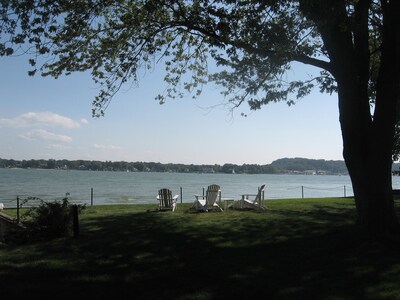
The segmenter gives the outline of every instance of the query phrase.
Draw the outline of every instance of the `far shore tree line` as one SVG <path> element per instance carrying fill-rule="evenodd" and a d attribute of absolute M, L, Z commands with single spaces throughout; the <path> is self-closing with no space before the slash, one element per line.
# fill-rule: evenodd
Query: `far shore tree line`
<path fill-rule="evenodd" d="M 299 158 L 285 158 L 276 160 L 270 164 L 261 165 L 255 164 L 244 164 L 240 165 L 227 163 L 223 165 L 215 164 L 205 164 L 201 165 L 189 164 L 150 162 L 103 161 L 77 160 L 34 159 L 26 160 L 0 159 L 0 168 L 49 169 L 80 170 L 105 171 L 142 172 L 165 172 L 188 173 L 222 173 L 229 174 L 233 173 L 238 174 L 278 174 L 282 173 L 305 174 L 348 174 L 344 161 L 333 161 Z"/>

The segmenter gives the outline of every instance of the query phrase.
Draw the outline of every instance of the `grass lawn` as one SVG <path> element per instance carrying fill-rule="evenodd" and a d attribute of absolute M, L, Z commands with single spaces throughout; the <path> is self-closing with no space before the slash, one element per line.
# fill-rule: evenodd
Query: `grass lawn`
<path fill-rule="evenodd" d="M 362 239 L 354 225 L 355 215 L 354 201 L 350 199 L 335 198 L 331 199 L 308 199 L 267 201 L 270 210 L 265 212 L 245 211 L 236 211 L 200 213 L 187 213 L 188 204 L 180 204 L 176 212 L 155 212 L 155 205 L 103 206 L 87 207 L 80 216 L 80 236 L 21 246 L 0 246 L 0 294 L 2 299 L 38 298 L 67 299 L 400 299 L 400 248 L 398 244 L 379 243 Z"/>

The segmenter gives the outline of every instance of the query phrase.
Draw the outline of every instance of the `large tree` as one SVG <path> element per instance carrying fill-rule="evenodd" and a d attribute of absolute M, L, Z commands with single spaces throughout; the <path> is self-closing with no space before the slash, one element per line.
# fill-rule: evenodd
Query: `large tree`
<path fill-rule="evenodd" d="M 30 53 L 31 75 L 38 70 L 43 74 L 56 77 L 73 72 L 91 70 L 93 77 L 103 87 L 93 103 L 93 115 L 101 115 L 116 92 L 126 82 L 136 82 L 141 70 L 160 64 L 165 66 L 167 87 L 164 93 L 156 98 L 162 103 L 166 98 L 181 96 L 187 92 L 195 95 L 201 92 L 203 84 L 210 80 L 222 85 L 233 106 L 246 102 L 255 110 L 270 102 L 285 101 L 290 105 L 297 98 L 304 97 L 316 86 L 323 92 L 337 92 L 343 141 L 343 154 L 352 181 L 358 215 L 358 222 L 368 233 L 398 232 L 399 225 L 394 206 L 391 177 L 392 153 L 400 94 L 400 0 L 245 0 L 241 1 L 199 0 L 74 0 L 1 0 L 0 55 L 12 55 L 17 51 Z M 310 65 L 320 70 L 319 75 L 305 80 L 288 80 L 286 74 L 293 66 L 294 62 Z M 213 58 L 219 66 L 215 74 L 209 74 L 207 63 Z"/>

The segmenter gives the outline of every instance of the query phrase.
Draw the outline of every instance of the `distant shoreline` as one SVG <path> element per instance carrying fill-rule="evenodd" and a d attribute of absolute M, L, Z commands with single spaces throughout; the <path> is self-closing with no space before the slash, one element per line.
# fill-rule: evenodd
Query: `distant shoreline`
<path fill-rule="evenodd" d="M 26 160 L 0 159 L 0 168 L 40 169 L 80 170 L 101 171 L 134 172 L 159 172 L 182 173 L 204 173 L 208 174 L 212 173 L 231 174 L 277 174 L 310 175 L 348 175 L 344 161 L 330 161 L 319 159 L 293 158 L 285 158 L 276 160 L 269 164 L 262 165 L 254 164 L 246 164 L 240 165 L 227 163 L 221 166 L 217 164 L 209 165 L 205 164 L 199 165 L 189 164 L 169 163 L 165 164 L 157 162 L 132 162 L 118 161 L 114 162 L 108 161 L 78 160 L 60 160 L 50 159 Z"/>

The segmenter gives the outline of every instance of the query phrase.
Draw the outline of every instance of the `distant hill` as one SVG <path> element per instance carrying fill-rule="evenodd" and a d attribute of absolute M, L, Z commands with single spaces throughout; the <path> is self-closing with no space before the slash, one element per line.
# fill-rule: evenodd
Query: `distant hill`
<path fill-rule="evenodd" d="M 338 160 L 309 159 L 303 158 L 284 158 L 273 161 L 271 164 L 271 166 L 282 172 L 289 173 L 312 174 L 348 174 L 348 171 L 344 161 Z"/>

